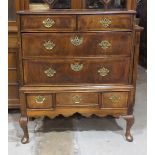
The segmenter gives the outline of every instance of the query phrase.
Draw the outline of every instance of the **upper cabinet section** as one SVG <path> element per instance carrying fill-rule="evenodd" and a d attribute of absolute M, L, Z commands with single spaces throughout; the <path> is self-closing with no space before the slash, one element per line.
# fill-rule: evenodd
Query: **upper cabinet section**
<path fill-rule="evenodd" d="M 29 9 L 32 10 L 41 10 L 56 9 L 71 9 L 71 0 L 29 0 Z"/>
<path fill-rule="evenodd" d="M 134 10 L 135 8 L 136 0 L 26 0 L 28 1 L 29 9 L 32 10 L 40 10 L 57 9 L 95 9 L 112 10 L 116 9 L 119 10 Z"/>
<path fill-rule="evenodd" d="M 123 9 L 127 9 L 127 0 L 87 0 L 86 5 L 88 9 L 118 9 L 122 10 Z"/>

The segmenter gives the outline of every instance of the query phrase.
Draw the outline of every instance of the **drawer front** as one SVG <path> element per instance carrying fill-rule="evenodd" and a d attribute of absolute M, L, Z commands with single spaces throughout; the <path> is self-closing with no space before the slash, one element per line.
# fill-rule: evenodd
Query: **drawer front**
<path fill-rule="evenodd" d="M 39 108 L 43 109 L 47 109 L 52 108 L 52 95 L 50 94 L 28 94 L 27 97 L 27 104 L 28 108 L 33 109 L 41 109 Z"/>
<path fill-rule="evenodd" d="M 34 60 L 24 61 L 24 80 L 25 84 L 32 84 L 36 85 L 41 84 L 67 84 L 72 83 L 70 84 L 91 83 L 103 83 L 107 84 L 111 83 L 118 84 L 116 83 L 128 84 L 129 80 L 129 71 L 130 59 L 128 58 L 121 58 L 117 59 L 92 59 L 82 60 L 84 59 L 64 60 L 57 59 L 53 60 Z"/>
<path fill-rule="evenodd" d="M 130 15 L 81 15 L 80 17 L 79 15 L 79 19 L 78 28 L 80 30 L 118 30 L 120 29 L 125 30 L 132 29 L 133 27 L 132 18 L 134 17 Z"/>
<path fill-rule="evenodd" d="M 127 108 L 128 102 L 128 92 L 106 92 L 102 94 L 102 108 Z"/>
<path fill-rule="evenodd" d="M 103 33 L 62 33 L 64 34 L 56 33 L 30 33 L 26 33 L 22 35 L 22 44 L 23 54 L 25 57 L 32 56 L 30 57 L 45 56 L 55 57 L 80 56 L 93 56 L 114 55 L 130 55 L 130 54 L 132 50 L 132 33 L 128 32 L 124 33 L 125 32 L 107 32 Z"/>
<path fill-rule="evenodd" d="M 29 15 L 25 16 L 21 16 L 21 30 L 24 31 L 32 31 L 30 30 L 39 31 L 57 31 L 57 30 L 61 31 L 66 31 L 75 30 L 76 28 L 76 17 L 72 15 L 60 15 L 62 16 L 56 15 Z"/>
<path fill-rule="evenodd" d="M 56 105 L 57 107 L 66 106 L 71 106 L 86 107 L 84 106 L 89 107 L 98 106 L 98 94 L 96 93 L 80 93 L 76 92 L 78 93 L 62 93 L 56 94 Z"/>

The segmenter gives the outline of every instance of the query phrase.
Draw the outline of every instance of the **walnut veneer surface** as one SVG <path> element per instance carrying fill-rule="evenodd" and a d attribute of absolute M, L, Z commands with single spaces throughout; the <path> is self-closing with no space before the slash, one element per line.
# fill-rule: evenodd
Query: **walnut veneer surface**
<path fill-rule="evenodd" d="M 18 16 L 19 36 L 20 47 L 19 56 L 20 97 L 21 111 L 21 115 L 20 124 L 24 132 L 22 143 L 27 143 L 29 139 L 27 125 L 28 117 L 38 117 L 44 115 L 53 118 L 58 115 L 61 114 L 67 117 L 72 115 L 77 112 L 87 117 L 91 116 L 93 114 L 103 117 L 104 116 L 111 115 L 117 118 L 122 117 L 127 121 L 126 138 L 129 142 L 133 140 L 130 129 L 134 122 L 133 111 L 135 96 L 135 92 L 137 64 L 139 49 L 139 44 L 140 28 L 134 24 L 135 11 L 127 11 L 77 10 L 51 10 L 49 11 L 20 11 Z"/>

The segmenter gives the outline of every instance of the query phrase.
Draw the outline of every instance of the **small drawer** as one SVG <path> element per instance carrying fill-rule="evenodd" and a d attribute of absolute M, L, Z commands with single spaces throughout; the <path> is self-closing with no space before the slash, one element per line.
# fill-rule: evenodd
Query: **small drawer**
<path fill-rule="evenodd" d="M 27 104 L 28 108 L 33 109 L 48 109 L 52 108 L 52 95 L 48 94 L 28 94 L 27 97 Z"/>
<path fill-rule="evenodd" d="M 102 94 L 102 108 L 127 108 L 128 102 L 128 92 L 106 92 Z"/>
<path fill-rule="evenodd" d="M 80 93 L 76 92 L 78 93 L 61 93 L 56 95 L 56 105 L 57 107 L 62 106 L 78 106 L 85 107 L 85 106 L 89 107 L 94 106 L 98 106 L 98 94 L 96 93 Z"/>
<path fill-rule="evenodd" d="M 114 14 L 116 15 L 83 15 L 79 16 L 79 20 L 78 27 L 79 30 L 118 30 L 120 29 L 125 30 L 132 29 L 133 27 L 132 18 L 134 17 L 130 15 L 118 15 Z"/>
<path fill-rule="evenodd" d="M 66 31 L 75 30 L 76 26 L 76 20 L 75 16 L 71 15 L 60 15 L 62 16 L 56 15 L 25 15 L 26 16 L 21 16 L 21 30 L 24 31 L 55 31 L 59 30 L 60 31 Z"/>

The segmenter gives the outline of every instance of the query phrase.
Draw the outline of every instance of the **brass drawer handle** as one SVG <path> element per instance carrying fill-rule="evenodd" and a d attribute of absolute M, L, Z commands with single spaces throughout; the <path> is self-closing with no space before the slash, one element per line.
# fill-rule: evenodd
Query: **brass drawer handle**
<path fill-rule="evenodd" d="M 100 75 L 100 76 L 104 77 L 108 75 L 110 71 L 106 68 L 104 67 L 103 67 L 99 69 L 98 72 Z"/>
<path fill-rule="evenodd" d="M 44 71 L 44 73 L 45 73 L 47 77 L 53 77 L 56 73 L 56 71 L 54 69 L 50 68 Z"/>
<path fill-rule="evenodd" d="M 99 45 L 101 48 L 105 50 L 111 47 L 112 46 L 110 42 L 106 40 L 105 40 L 101 42 L 100 41 Z"/>
<path fill-rule="evenodd" d="M 56 22 L 52 19 L 48 18 L 44 20 L 42 21 L 44 22 L 42 22 L 44 26 L 44 27 L 49 28 L 51 28 L 55 23 Z"/>
<path fill-rule="evenodd" d="M 72 101 L 76 104 L 80 104 L 81 100 L 82 102 L 82 97 L 78 95 L 72 97 Z"/>
<path fill-rule="evenodd" d="M 120 101 L 121 97 L 120 96 L 112 95 L 112 96 L 108 98 L 114 103 L 118 103 Z"/>
<path fill-rule="evenodd" d="M 105 19 L 102 19 L 99 21 L 101 25 L 105 28 L 108 28 L 111 24 L 112 23 L 111 19 L 107 18 L 103 18 Z"/>
<path fill-rule="evenodd" d="M 36 97 L 35 98 L 35 102 L 38 104 L 43 104 L 46 98 L 42 96 L 38 96 Z"/>
<path fill-rule="evenodd" d="M 75 37 L 70 39 L 71 43 L 75 46 L 78 46 L 82 44 L 83 42 L 83 38 L 81 37 L 75 36 Z"/>
<path fill-rule="evenodd" d="M 71 64 L 71 69 L 76 72 L 78 72 L 82 70 L 83 68 L 83 64 L 75 63 L 73 64 Z"/>
<path fill-rule="evenodd" d="M 43 45 L 45 49 L 50 51 L 53 50 L 53 49 L 56 45 L 52 42 L 49 40 L 50 41 L 45 41 L 45 43 Z"/>

